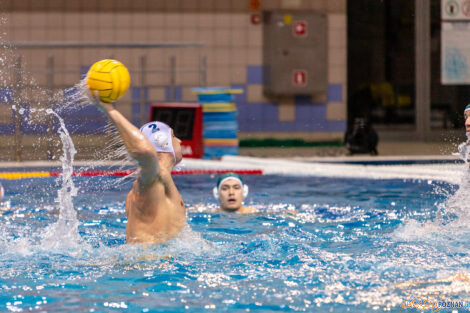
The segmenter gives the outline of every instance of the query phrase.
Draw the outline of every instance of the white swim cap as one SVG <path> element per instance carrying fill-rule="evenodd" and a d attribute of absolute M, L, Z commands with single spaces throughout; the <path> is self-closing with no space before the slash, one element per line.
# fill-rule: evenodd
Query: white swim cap
<path fill-rule="evenodd" d="M 146 124 L 141 127 L 140 130 L 143 134 L 151 143 L 154 147 L 157 152 L 163 152 L 172 153 L 176 163 L 176 158 L 172 144 L 172 139 L 171 128 L 166 124 L 162 122 L 155 121 Z"/>

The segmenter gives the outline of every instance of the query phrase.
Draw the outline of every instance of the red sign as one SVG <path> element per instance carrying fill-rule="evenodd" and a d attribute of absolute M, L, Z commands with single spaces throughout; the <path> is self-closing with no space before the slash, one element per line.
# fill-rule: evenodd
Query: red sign
<path fill-rule="evenodd" d="M 250 11 L 259 11 L 261 8 L 261 0 L 250 0 Z"/>
<path fill-rule="evenodd" d="M 307 83 L 307 72 L 304 70 L 294 70 L 293 73 L 293 83 L 295 86 L 302 87 L 306 85 Z"/>
<path fill-rule="evenodd" d="M 172 127 L 175 135 L 181 139 L 181 146 L 183 157 L 194 158 L 202 158 L 203 154 L 203 140 L 202 133 L 203 123 L 201 106 L 199 104 L 189 103 L 159 103 L 157 104 L 152 104 L 151 108 L 149 121 L 161 121 Z"/>
<path fill-rule="evenodd" d="M 297 37 L 303 37 L 307 36 L 307 22 L 305 21 L 297 21 L 295 22 L 294 22 L 292 27 L 294 36 Z"/>
<path fill-rule="evenodd" d="M 261 18 L 261 14 L 259 13 L 252 13 L 251 16 L 251 22 L 253 25 L 257 25 L 260 24 L 262 19 Z"/>

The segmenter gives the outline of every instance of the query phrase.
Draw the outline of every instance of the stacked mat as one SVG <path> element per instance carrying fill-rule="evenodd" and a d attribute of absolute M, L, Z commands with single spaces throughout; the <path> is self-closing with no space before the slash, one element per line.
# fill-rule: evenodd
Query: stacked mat
<path fill-rule="evenodd" d="M 203 115 L 203 134 L 204 158 L 210 159 L 219 158 L 225 155 L 237 155 L 239 150 L 237 114 L 236 104 L 233 101 L 233 95 L 244 92 L 242 89 L 234 89 L 218 87 L 212 88 L 194 88 L 193 90 L 198 96 L 198 102 L 202 105 Z"/>

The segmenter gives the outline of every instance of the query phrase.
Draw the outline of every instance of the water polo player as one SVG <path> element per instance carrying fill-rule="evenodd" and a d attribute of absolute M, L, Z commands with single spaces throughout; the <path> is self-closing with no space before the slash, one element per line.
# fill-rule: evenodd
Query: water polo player
<path fill-rule="evenodd" d="M 465 127 L 467 135 L 469 132 L 470 134 L 470 104 L 468 104 L 464 110 Z"/>
<path fill-rule="evenodd" d="M 113 104 L 100 101 L 96 94 L 91 94 L 92 101 L 103 110 L 115 125 L 123 141 L 128 152 L 138 163 L 137 177 L 126 199 L 126 212 L 127 218 L 126 237 L 127 243 L 147 243 L 166 242 L 179 233 L 186 224 L 186 214 L 183 200 L 173 181 L 171 173 L 175 165 L 182 160 L 181 141 L 173 135 L 173 130 L 167 125 L 157 121 L 146 124 L 139 130 L 132 124 L 115 108 Z"/>
<path fill-rule="evenodd" d="M 255 208 L 243 206 L 243 201 L 248 195 L 248 186 L 243 183 L 241 176 L 235 173 L 227 173 L 220 176 L 217 182 L 217 186 L 213 190 L 214 197 L 219 201 L 220 205 L 220 210 L 227 212 L 250 213 L 258 212 Z"/>
<path fill-rule="evenodd" d="M 467 141 L 463 143 L 458 146 L 458 149 L 461 159 L 468 163 L 469 161 L 469 156 L 470 148 L 469 150 L 470 144 L 470 104 L 468 104 L 464 110 L 464 114 L 465 126 Z"/>

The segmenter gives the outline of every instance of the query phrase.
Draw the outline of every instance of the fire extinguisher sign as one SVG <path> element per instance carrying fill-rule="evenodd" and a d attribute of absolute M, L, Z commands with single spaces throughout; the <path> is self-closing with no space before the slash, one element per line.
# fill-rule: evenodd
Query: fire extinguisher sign
<path fill-rule="evenodd" d="M 307 74 L 306 70 L 294 70 L 293 73 L 293 85 L 297 87 L 303 87 L 307 85 Z"/>
<path fill-rule="evenodd" d="M 307 22 L 305 21 L 295 21 L 292 25 L 292 29 L 294 37 L 306 37 L 307 35 Z"/>

